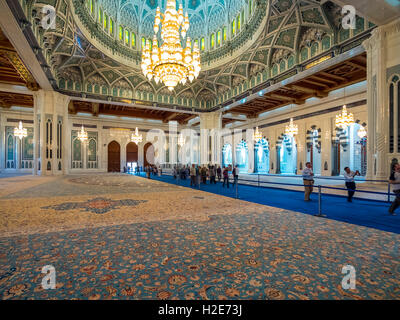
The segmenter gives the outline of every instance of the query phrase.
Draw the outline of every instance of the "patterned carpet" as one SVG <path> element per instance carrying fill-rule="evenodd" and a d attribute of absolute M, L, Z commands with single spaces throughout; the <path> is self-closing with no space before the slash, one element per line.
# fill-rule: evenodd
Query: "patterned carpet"
<path fill-rule="evenodd" d="M 136 177 L 104 174 L 95 176 L 75 176 L 44 178 L 15 177 L 1 180 L 0 203 L 0 299 L 400 299 L 400 282 L 399 235 L 331 220 L 321 219 L 295 212 L 259 205 Z M 44 265 L 54 265 L 56 272 L 57 289 L 44 290 L 40 284 L 44 276 L 41 272 Z M 356 289 L 344 290 L 341 285 L 344 276 L 341 272 L 343 265 L 353 265 L 356 271 Z"/>

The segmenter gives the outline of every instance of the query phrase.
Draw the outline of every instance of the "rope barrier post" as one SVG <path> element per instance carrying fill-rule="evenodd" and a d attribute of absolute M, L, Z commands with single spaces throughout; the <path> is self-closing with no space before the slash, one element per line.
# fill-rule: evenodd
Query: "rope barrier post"
<path fill-rule="evenodd" d="M 390 202 L 390 198 L 391 188 L 390 183 L 388 183 L 388 195 L 387 193 L 388 197 L 388 200 L 386 201 Z"/>
<path fill-rule="evenodd" d="M 318 185 L 318 214 L 314 215 L 320 217 L 326 217 L 326 215 L 323 215 L 322 212 L 322 189 L 321 185 Z"/>
<path fill-rule="evenodd" d="M 318 213 L 320 217 L 322 215 L 321 200 L 321 187 L 322 186 L 318 185 Z"/>
<path fill-rule="evenodd" d="M 260 175 L 258 173 L 258 187 L 260 187 Z"/>

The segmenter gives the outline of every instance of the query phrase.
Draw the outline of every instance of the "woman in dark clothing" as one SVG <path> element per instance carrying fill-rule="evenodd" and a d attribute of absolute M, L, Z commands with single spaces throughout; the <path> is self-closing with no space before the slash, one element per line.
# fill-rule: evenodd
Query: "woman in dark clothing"
<path fill-rule="evenodd" d="M 218 166 L 217 171 L 218 181 L 220 182 L 221 181 L 222 171 L 220 166 Z"/>
<path fill-rule="evenodd" d="M 227 184 L 227 188 L 229 188 L 229 172 L 227 167 L 224 167 L 223 170 L 223 187 L 225 187 L 225 183 Z"/>

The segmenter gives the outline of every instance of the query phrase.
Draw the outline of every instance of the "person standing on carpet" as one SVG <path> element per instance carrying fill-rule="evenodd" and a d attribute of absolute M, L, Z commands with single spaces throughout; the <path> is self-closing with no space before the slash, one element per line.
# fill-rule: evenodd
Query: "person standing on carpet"
<path fill-rule="evenodd" d="M 394 171 L 391 175 L 389 179 L 389 182 L 392 186 L 393 184 L 392 191 L 395 193 L 396 197 L 392 203 L 389 209 L 389 213 L 392 215 L 396 215 L 394 211 L 396 210 L 396 209 L 400 204 L 400 164 L 396 164 L 394 167 Z"/>
<path fill-rule="evenodd" d="M 238 165 L 235 165 L 233 169 L 232 170 L 232 174 L 234 179 L 233 184 L 234 185 L 238 183 L 238 175 L 239 171 L 238 173 L 239 169 L 238 171 Z"/>
<path fill-rule="evenodd" d="M 203 184 L 206 184 L 207 180 L 207 170 L 206 166 L 203 166 L 201 169 L 201 175 Z"/>
<path fill-rule="evenodd" d="M 350 170 L 350 168 L 349 167 L 345 167 L 344 169 L 345 173 L 344 171 L 345 184 L 348 191 L 348 196 L 347 200 L 348 202 L 352 202 L 352 199 L 354 195 L 356 188 L 356 186 L 354 178 L 356 175 L 360 176 L 360 173 L 357 169 L 355 172 Z"/>
<path fill-rule="evenodd" d="M 216 171 L 218 178 L 218 182 L 220 182 L 221 181 L 222 171 L 220 166 L 219 165 Z"/>
<path fill-rule="evenodd" d="M 225 187 L 225 183 L 227 184 L 227 188 L 229 188 L 229 172 L 227 167 L 224 167 L 223 170 L 222 175 L 223 173 L 223 187 Z"/>
<path fill-rule="evenodd" d="M 313 190 L 314 178 L 313 180 L 314 175 L 312 169 L 311 163 L 309 162 L 307 162 L 302 174 L 303 178 L 303 181 L 305 189 L 305 201 L 311 201 L 310 196 Z"/>
<path fill-rule="evenodd" d="M 192 164 L 192 167 L 190 169 L 190 186 L 193 187 L 191 186 L 196 186 L 196 171 L 195 164 Z"/>
<path fill-rule="evenodd" d="M 211 185 L 213 183 L 216 184 L 216 178 L 215 180 L 216 173 L 215 166 L 211 166 L 209 170 L 210 182 Z"/>

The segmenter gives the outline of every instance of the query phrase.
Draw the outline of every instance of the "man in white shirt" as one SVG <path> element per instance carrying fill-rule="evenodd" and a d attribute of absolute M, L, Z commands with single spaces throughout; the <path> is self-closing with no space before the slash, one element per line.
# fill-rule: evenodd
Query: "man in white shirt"
<path fill-rule="evenodd" d="M 392 215 L 395 215 L 394 211 L 400 204 L 400 164 L 396 164 L 394 168 L 394 172 L 391 175 L 389 179 L 389 183 L 393 185 L 392 190 L 396 195 L 395 199 L 392 203 L 389 209 L 389 213 Z"/>
<path fill-rule="evenodd" d="M 344 170 L 345 171 L 344 175 L 346 188 L 348 189 L 348 196 L 347 200 L 348 202 L 352 202 L 352 198 L 354 195 L 356 188 L 356 186 L 354 178 L 356 175 L 360 175 L 360 173 L 357 169 L 355 172 L 351 171 L 349 167 L 345 167 Z"/>
<path fill-rule="evenodd" d="M 306 166 L 302 173 L 305 190 L 305 201 L 311 201 L 310 196 L 313 190 L 314 178 L 313 180 L 314 173 L 313 175 L 312 167 L 310 162 L 308 162 L 307 161 Z"/>

